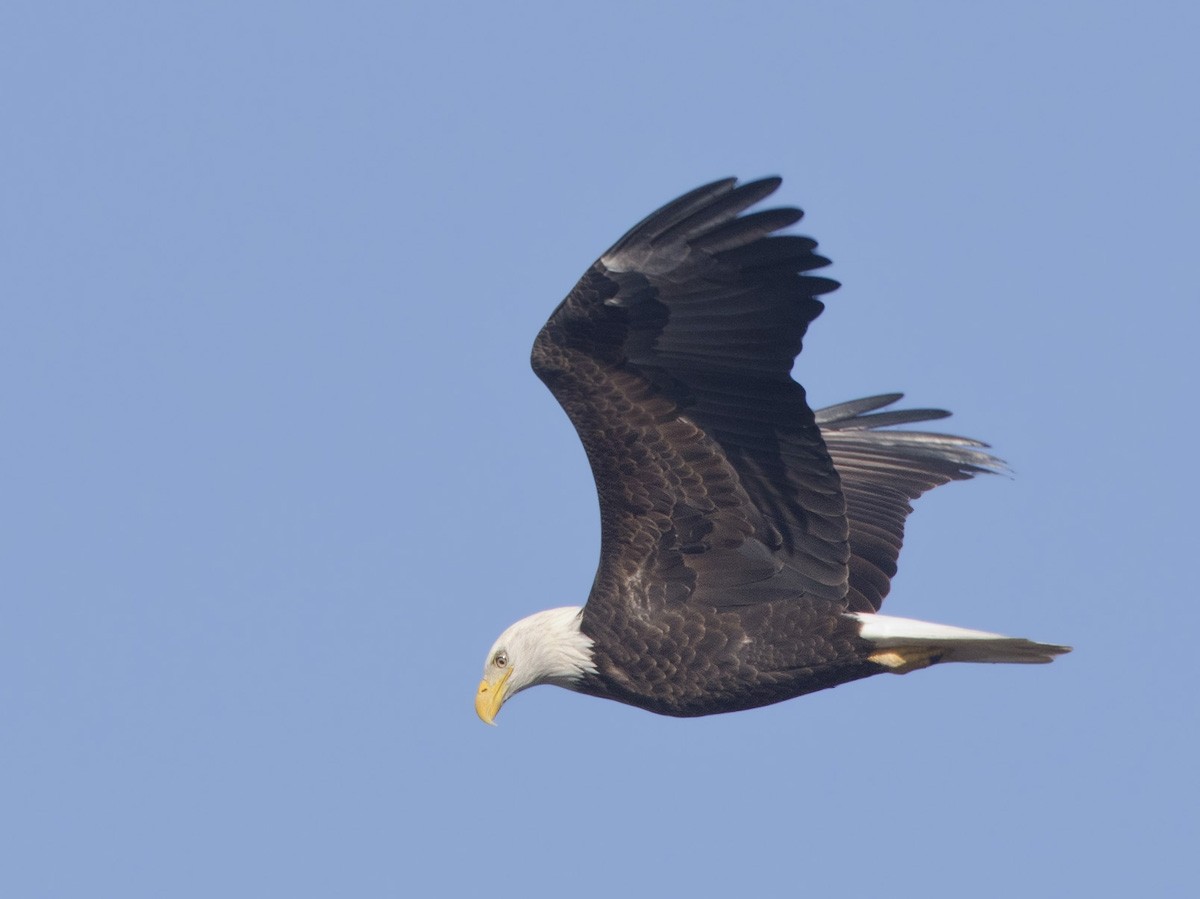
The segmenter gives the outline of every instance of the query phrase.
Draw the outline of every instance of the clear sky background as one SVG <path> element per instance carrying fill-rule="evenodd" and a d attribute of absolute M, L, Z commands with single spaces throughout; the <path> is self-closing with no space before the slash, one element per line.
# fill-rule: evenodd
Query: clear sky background
<path fill-rule="evenodd" d="M 1195 473 L 1200 179 L 1200 4 L 793 2 L 732 4 L 58 3 L 8 1 L 0 11 L 0 889 L 5 897 L 518 896 L 1184 896 L 1194 887 L 1198 834 Z M 758 711 L 683 722 L 546 687 L 519 696 L 488 729 L 471 708 L 486 649 L 507 624 L 537 609 L 584 601 L 596 563 L 599 524 L 587 463 L 566 418 L 527 367 L 532 336 L 589 263 L 638 218 L 682 191 L 720 176 L 784 175 L 778 202 L 799 205 L 840 281 L 795 370 L 816 405 L 900 389 L 912 404 L 952 408 L 951 430 L 990 441 L 1016 474 L 942 488 L 918 507 L 886 612 L 1075 645 L 1076 652 L 1048 667 L 947 666 L 901 678 L 879 677 Z"/>

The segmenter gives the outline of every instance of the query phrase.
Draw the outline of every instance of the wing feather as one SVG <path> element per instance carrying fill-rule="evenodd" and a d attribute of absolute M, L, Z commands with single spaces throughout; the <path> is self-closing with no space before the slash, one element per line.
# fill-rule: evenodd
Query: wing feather
<path fill-rule="evenodd" d="M 876 411 L 899 401 L 903 394 L 891 393 L 831 406 L 814 413 L 839 476 L 846 501 L 852 555 L 847 603 L 852 611 L 876 612 L 890 589 L 890 579 L 895 575 L 907 516 L 912 510 L 911 502 L 935 486 L 987 472 L 997 473 L 1005 470 L 1003 462 L 986 452 L 986 444 L 968 438 L 916 431 L 882 430 L 893 426 L 940 419 L 950 415 L 945 410 L 919 409 Z"/>
<path fill-rule="evenodd" d="M 781 179 L 769 178 L 740 185 L 729 178 L 695 189 L 641 220 L 594 263 L 547 321 L 532 347 L 532 366 L 563 407 L 580 436 L 594 473 L 601 513 L 602 555 L 588 605 L 591 615 L 652 615 L 665 604 L 688 602 L 714 606 L 746 605 L 789 597 L 807 597 L 862 612 L 876 612 L 890 587 L 912 501 L 939 483 L 1004 469 L 983 444 L 966 438 L 892 428 L 946 417 L 937 409 L 889 410 L 901 394 L 881 394 L 813 411 L 790 371 L 808 326 L 824 308 L 818 297 L 838 287 L 837 282 L 808 273 L 828 264 L 811 238 L 775 233 L 801 219 L 801 211 L 788 208 L 746 212 L 777 189 Z"/>
<path fill-rule="evenodd" d="M 535 342 L 531 363 L 575 424 L 591 463 L 601 507 L 602 556 L 589 607 L 604 603 L 637 604 L 684 600 L 715 605 L 747 604 L 785 595 L 810 595 L 841 603 L 848 587 L 848 532 L 838 479 L 800 385 L 789 374 L 808 325 L 824 308 L 816 297 L 837 287 L 836 282 L 804 273 L 827 264 L 811 240 L 773 234 L 801 218 L 795 208 L 741 214 L 773 192 L 781 181 L 772 178 L 740 185 L 730 178 L 692 191 L 640 222 L 597 261 L 553 314 Z"/>

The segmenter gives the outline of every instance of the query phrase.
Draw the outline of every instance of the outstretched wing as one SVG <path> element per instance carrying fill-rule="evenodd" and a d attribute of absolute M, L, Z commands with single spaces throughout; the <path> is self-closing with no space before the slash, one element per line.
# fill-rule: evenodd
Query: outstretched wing
<path fill-rule="evenodd" d="M 853 611 L 876 612 L 890 589 L 890 580 L 895 574 L 907 516 L 912 510 L 911 502 L 929 490 L 948 481 L 969 478 L 979 473 L 1004 471 L 1003 462 L 984 451 L 987 444 L 961 437 L 916 431 L 883 430 L 895 425 L 937 420 L 951 414 L 943 410 L 923 409 L 875 411 L 896 403 L 903 395 L 895 393 L 861 399 L 824 408 L 814 413 L 828 451 L 839 474 L 846 499 L 850 548 L 848 606 Z"/>
<path fill-rule="evenodd" d="M 789 376 L 807 326 L 824 308 L 816 297 L 838 287 L 835 281 L 806 274 L 828 264 L 808 237 L 774 235 L 803 215 L 794 208 L 741 214 L 779 187 L 778 177 L 740 185 L 730 178 L 689 192 L 641 221 L 595 263 L 556 310 L 535 340 L 531 364 L 571 418 L 589 457 L 600 501 L 602 541 L 600 564 L 588 608 L 607 603 L 643 605 L 688 601 L 737 606 L 786 595 L 842 602 L 848 590 L 849 532 L 839 480 L 801 386 Z"/>

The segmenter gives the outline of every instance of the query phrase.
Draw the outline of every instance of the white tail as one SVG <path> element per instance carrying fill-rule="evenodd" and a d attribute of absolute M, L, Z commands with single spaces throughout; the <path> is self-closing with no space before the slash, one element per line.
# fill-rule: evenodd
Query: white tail
<path fill-rule="evenodd" d="M 937 662 L 1025 663 L 1048 663 L 1056 656 L 1070 651 L 1070 647 L 1039 643 L 1025 639 L 909 619 L 865 613 L 853 613 L 849 616 L 861 621 L 860 636 L 879 650 L 872 659 L 902 672 Z"/>

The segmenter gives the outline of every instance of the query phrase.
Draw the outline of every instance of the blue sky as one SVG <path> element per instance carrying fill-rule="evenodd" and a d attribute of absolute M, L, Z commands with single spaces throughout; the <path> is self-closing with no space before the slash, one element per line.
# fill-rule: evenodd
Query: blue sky
<path fill-rule="evenodd" d="M 1017 3 L 510 4 L 6 4 L 0 14 L 0 413 L 4 478 L 0 519 L 0 893 L 6 896 L 861 895 L 1185 895 L 1198 834 L 1194 471 L 1200 130 L 1200 6 L 1184 3 Z M 948 666 L 902 678 L 876 678 L 755 712 L 680 722 L 546 687 L 521 695 L 486 729 L 470 707 L 485 651 L 505 625 L 539 608 L 583 601 L 597 560 L 597 513 L 586 462 L 566 418 L 527 367 L 533 334 L 587 265 L 635 220 L 678 193 L 716 177 L 784 175 L 778 201 L 800 206 L 843 286 L 811 331 L 795 373 L 819 405 L 892 389 L 956 413 L 951 430 L 988 440 L 1016 473 L 941 489 L 919 505 L 885 612 L 1075 645 L 1075 653 L 1048 667 Z"/>

